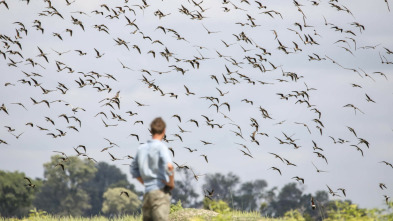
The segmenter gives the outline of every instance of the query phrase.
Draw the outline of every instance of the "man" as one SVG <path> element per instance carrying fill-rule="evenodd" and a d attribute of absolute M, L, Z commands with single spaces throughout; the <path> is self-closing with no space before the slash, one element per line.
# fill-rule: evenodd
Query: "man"
<path fill-rule="evenodd" d="M 138 147 L 137 153 L 131 166 L 131 175 L 138 180 L 141 184 L 145 186 L 145 193 L 143 197 L 143 203 L 142 207 L 143 219 L 145 221 L 163 221 L 168 220 L 170 209 L 171 191 L 174 187 L 174 168 L 171 159 L 168 147 L 161 141 L 165 135 L 166 125 L 162 118 L 159 117 L 153 120 L 150 126 L 151 128 L 152 140 L 148 140 L 147 143 L 143 144 Z"/>

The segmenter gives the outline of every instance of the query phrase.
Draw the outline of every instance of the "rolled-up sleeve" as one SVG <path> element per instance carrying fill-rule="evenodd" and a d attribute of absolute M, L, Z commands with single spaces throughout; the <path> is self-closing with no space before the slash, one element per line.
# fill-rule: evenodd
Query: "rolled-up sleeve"
<path fill-rule="evenodd" d="M 130 169 L 131 174 L 133 178 L 136 178 L 141 177 L 140 170 L 139 172 L 138 158 L 138 154 L 136 154 L 135 158 L 131 164 Z"/>

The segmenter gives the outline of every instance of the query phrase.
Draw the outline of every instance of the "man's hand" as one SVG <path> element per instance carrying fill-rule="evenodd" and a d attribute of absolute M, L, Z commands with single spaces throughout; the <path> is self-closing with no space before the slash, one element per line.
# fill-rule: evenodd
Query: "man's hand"
<path fill-rule="evenodd" d="M 144 185 L 144 183 L 142 177 L 137 177 L 136 179 L 143 185 Z"/>

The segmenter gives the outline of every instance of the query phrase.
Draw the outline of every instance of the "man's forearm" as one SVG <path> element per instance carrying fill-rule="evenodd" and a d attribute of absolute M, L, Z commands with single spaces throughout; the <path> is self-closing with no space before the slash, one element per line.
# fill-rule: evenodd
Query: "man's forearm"
<path fill-rule="evenodd" d="M 165 184 L 168 185 L 170 187 L 172 188 L 170 189 L 173 189 L 175 184 L 174 181 L 174 172 L 173 175 L 169 176 L 169 182 Z"/>
<path fill-rule="evenodd" d="M 170 163 L 168 163 L 168 170 L 171 175 L 169 177 L 169 182 L 166 183 L 166 185 L 170 187 L 172 189 L 173 189 L 175 185 L 174 180 L 174 168 L 172 164 Z"/>

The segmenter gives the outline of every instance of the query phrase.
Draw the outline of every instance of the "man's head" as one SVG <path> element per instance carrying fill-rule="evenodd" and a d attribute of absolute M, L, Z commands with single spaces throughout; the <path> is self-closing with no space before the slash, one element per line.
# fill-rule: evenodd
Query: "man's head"
<path fill-rule="evenodd" d="M 163 135 L 165 132 L 166 125 L 162 118 L 160 117 L 158 117 L 154 119 L 150 125 L 152 136 L 159 135 Z"/>

